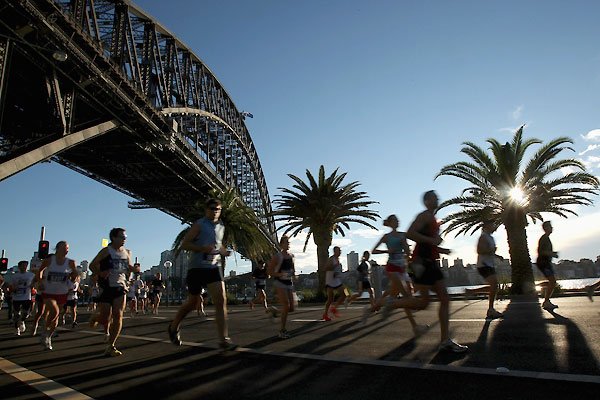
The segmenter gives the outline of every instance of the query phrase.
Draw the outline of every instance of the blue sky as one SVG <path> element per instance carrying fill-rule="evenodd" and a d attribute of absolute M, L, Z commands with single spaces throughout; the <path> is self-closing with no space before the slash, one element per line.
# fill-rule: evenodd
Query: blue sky
<path fill-rule="evenodd" d="M 461 142 L 472 141 L 484 147 L 487 137 L 507 141 L 518 126 L 526 124 L 525 136 L 547 141 L 562 135 L 573 138 L 575 151 L 562 156 L 583 159 L 592 174 L 599 175 L 600 161 L 600 97 L 600 23 L 600 3 L 593 1 L 370 1 L 212 1 L 172 0 L 168 2 L 147 0 L 135 2 L 191 48 L 217 76 L 240 110 L 250 111 L 255 117 L 246 121 L 261 160 L 272 200 L 282 187 L 291 187 L 288 173 L 303 177 L 307 168 L 315 174 L 322 163 L 328 173 L 337 168 L 347 173 L 347 181 L 360 181 L 382 217 L 397 213 L 403 230 L 421 209 L 421 193 L 434 188 L 443 200 L 459 194 L 465 183 L 449 176 L 432 180 L 442 166 L 461 160 Z M 6 250 L 12 265 L 19 259 L 29 259 L 36 248 L 40 227 L 45 224 L 49 241 L 69 240 L 72 258 L 91 260 L 100 248 L 101 240 L 114 225 L 128 228 L 128 246 L 146 269 L 158 263 L 161 251 L 168 248 L 182 225 L 176 220 L 155 210 L 128 210 L 127 197 L 56 164 L 39 164 L 0 183 L 0 218 L 5 229 L 0 230 L 0 247 Z M 565 259 L 595 258 L 600 252 L 600 208 L 596 206 L 578 209 L 581 218 L 562 219 L 548 215 L 555 225 L 554 246 Z M 377 232 L 357 225 L 345 238 L 334 237 L 334 243 L 342 246 L 343 252 L 370 250 L 385 229 L 379 219 Z M 475 237 L 446 238 L 446 245 L 467 262 L 474 262 Z M 302 254 L 304 237 L 292 242 L 298 265 L 305 273 L 317 267 L 314 245 Z M 541 229 L 539 224 L 528 228 L 532 255 Z M 496 233 L 500 254 L 508 255 L 503 228 Z M 228 265 L 240 272 L 248 271 L 246 262 L 231 259 Z"/>

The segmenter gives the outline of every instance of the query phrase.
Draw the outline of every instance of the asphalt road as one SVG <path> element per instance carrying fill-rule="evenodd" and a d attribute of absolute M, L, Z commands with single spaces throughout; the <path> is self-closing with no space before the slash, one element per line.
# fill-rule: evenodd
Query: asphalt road
<path fill-rule="evenodd" d="M 364 326 L 359 322 L 363 305 L 351 306 L 331 322 L 320 321 L 322 306 L 306 306 L 291 314 L 288 326 L 292 339 L 277 339 L 278 324 L 271 321 L 262 310 L 250 311 L 247 306 L 230 307 L 230 337 L 242 347 L 233 352 L 221 353 L 217 348 L 216 329 L 208 307 L 208 321 L 190 313 L 182 329 L 183 347 L 175 347 L 167 341 L 166 327 L 177 308 L 162 308 L 158 316 L 145 315 L 125 319 L 122 335 L 117 344 L 124 354 L 116 359 L 103 357 L 103 336 L 99 330 L 91 330 L 83 323 L 78 328 L 59 331 L 59 337 L 53 340 L 54 351 L 43 351 L 37 337 L 30 337 L 30 330 L 17 338 L 7 320 L 6 310 L 0 311 L 0 398 L 19 399 L 64 398 L 127 399 L 149 398 L 190 399 L 238 399 L 259 397 L 263 399 L 363 399 L 369 397 L 415 399 L 521 399 L 533 396 L 549 399 L 582 396 L 595 398 L 600 386 L 600 297 L 593 304 L 584 297 L 552 299 L 560 307 L 552 313 L 542 310 L 536 300 L 529 298 L 498 302 L 496 309 L 506 312 L 503 320 L 488 321 L 484 319 L 487 304 L 485 300 L 453 301 L 451 305 L 451 332 L 458 342 L 469 346 L 469 352 L 461 354 L 438 352 L 439 334 L 436 303 L 415 314 L 418 323 L 431 324 L 431 329 L 416 340 L 403 312 L 397 309 L 387 321 L 375 314 Z M 81 323 L 86 321 L 90 314 L 84 311 L 80 316 Z"/>

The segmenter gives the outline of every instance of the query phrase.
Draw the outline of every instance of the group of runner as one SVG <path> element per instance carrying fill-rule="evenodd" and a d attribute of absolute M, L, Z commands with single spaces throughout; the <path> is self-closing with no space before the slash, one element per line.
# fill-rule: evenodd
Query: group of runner
<path fill-rule="evenodd" d="M 430 304 L 430 292 L 435 293 L 439 301 L 440 351 L 465 352 L 469 348 L 449 338 L 449 297 L 439 261 L 440 254 L 449 254 L 450 250 L 441 247 L 440 226 L 435 214 L 439 204 L 438 195 L 433 191 L 427 191 L 422 198 L 425 208 L 410 225 L 406 233 L 398 231 L 399 219 L 391 214 L 383 223 L 390 231 L 381 237 L 371 252 L 365 251 L 358 269 L 358 293 L 348 297 L 341 280 L 342 266 L 340 261 L 341 249 L 336 245 L 325 266 L 327 298 L 322 320 L 328 321 L 340 315 L 338 309 L 342 303 L 348 304 L 360 297 L 365 290 L 369 293 L 370 303 L 363 311 L 363 323 L 373 313 L 382 309 L 382 318 L 387 318 L 395 307 L 404 309 L 416 337 L 429 330 L 429 325 L 418 325 L 411 311 L 425 309 Z M 218 199 L 210 199 L 206 204 L 205 216 L 195 222 L 182 240 L 182 249 L 192 252 L 186 279 L 188 298 L 179 308 L 174 319 L 166 326 L 169 339 L 174 345 L 181 346 L 181 322 L 193 310 L 205 315 L 203 308 L 205 289 L 214 303 L 216 327 L 220 346 L 224 351 L 236 348 L 228 334 L 226 293 L 221 262 L 229 253 L 223 242 L 224 226 L 220 218 L 222 206 Z M 90 326 L 103 325 L 106 339 L 105 356 L 118 356 L 123 353 L 115 347 L 121 331 L 124 311 L 129 303 L 132 315 L 143 309 L 148 293 L 153 300 L 152 313 L 158 313 L 161 289 L 165 287 L 159 273 L 149 286 L 139 278 L 140 264 L 131 262 L 130 255 L 124 246 L 127 236 L 124 228 L 114 228 L 109 232 L 110 243 L 99 252 L 90 264 L 94 282 L 92 296 L 99 306 L 90 319 Z M 44 260 L 36 275 L 27 269 L 27 261 L 20 262 L 11 286 L 13 297 L 14 323 L 18 336 L 25 331 L 25 322 L 31 310 L 32 287 L 37 283 L 39 305 L 34 321 L 34 336 L 38 328 L 38 322 L 42 317 L 45 322 L 40 341 L 45 349 L 52 350 L 52 339 L 59 320 L 61 305 L 71 311 L 74 328 L 77 323 L 76 309 L 79 277 L 74 261 L 67 257 L 69 246 L 66 241 L 57 242 L 55 253 Z M 256 284 L 257 297 L 250 302 L 252 309 L 257 302 L 274 318 L 280 318 L 279 338 L 286 339 L 290 337 L 287 327 L 287 316 L 298 306 L 293 281 L 295 274 L 294 255 L 289 252 L 289 237 L 283 236 L 280 241 L 280 250 L 265 264 L 252 271 Z M 483 289 L 489 291 L 489 307 L 486 318 L 502 318 L 503 314 L 494 309 L 497 281 L 494 265 L 496 247 L 492 235 L 496 226 L 490 221 L 484 221 L 477 247 L 479 272 L 489 285 Z M 539 241 L 537 265 L 549 280 L 546 286 L 543 308 L 549 310 L 557 307 L 548 300 L 555 285 L 554 274 L 550 260 L 557 255 L 549 238 L 552 228 L 549 222 L 543 223 L 545 233 Z M 376 301 L 368 277 L 370 254 L 389 254 L 385 270 L 389 280 L 389 288 Z M 265 288 L 268 277 L 272 278 L 279 307 L 268 306 Z M 416 243 L 411 256 L 407 238 Z M 593 293 L 586 289 L 591 300 Z"/>

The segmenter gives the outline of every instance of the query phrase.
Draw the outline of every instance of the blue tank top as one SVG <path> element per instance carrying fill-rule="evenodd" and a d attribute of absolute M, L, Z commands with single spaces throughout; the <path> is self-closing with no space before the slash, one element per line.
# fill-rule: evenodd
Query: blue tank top
<path fill-rule="evenodd" d="M 198 236 L 194 240 L 195 245 L 200 246 L 215 245 L 215 251 L 208 253 L 193 252 L 189 264 L 189 268 L 218 268 L 220 263 L 220 258 L 219 249 L 222 245 L 224 233 L 224 226 L 220 220 L 216 223 L 206 218 L 201 218 L 196 223 L 200 225 L 200 231 Z"/>

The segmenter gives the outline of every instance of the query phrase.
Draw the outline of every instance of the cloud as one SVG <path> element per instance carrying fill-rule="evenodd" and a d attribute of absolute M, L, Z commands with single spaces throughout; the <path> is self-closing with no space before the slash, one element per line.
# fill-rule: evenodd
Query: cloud
<path fill-rule="evenodd" d="M 513 120 L 518 120 L 521 118 L 524 107 L 523 105 L 519 105 L 516 109 L 512 111 L 511 116 Z"/>
<path fill-rule="evenodd" d="M 581 136 L 585 141 L 600 142 L 600 129 L 595 129 L 590 131 L 586 134 Z"/>
<path fill-rule="evenodd" d="M 581 156 L 582 156 L 585 154 L 598 148 L 600 148 L 600 144 L 590 144 L 592 145 L 588 145 L 587 148 L 582 152 L 578 154 Z"/>
<path fill-rule="evenodd" d="M 384 235 L 387 231 L 388 230 L 377 230 L 368 228 L 365 228 L 361 229 L 354 229 L 350 231 L 350 236 L 355 236 L 366 239 L 376 239 Z"/>
<path fill-rule="evenodd" d="M 581 160 L 581 161 L 588 170 L 591 170 L 600 167 L 600 157 L 594 156 L 587 156 L 586 158 L 582 159 Z"/>

